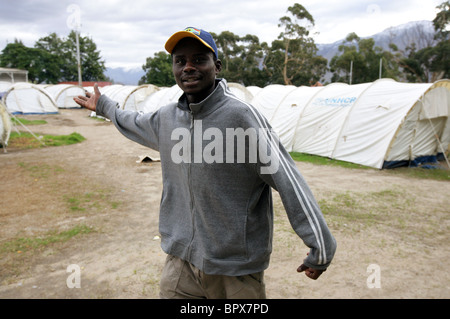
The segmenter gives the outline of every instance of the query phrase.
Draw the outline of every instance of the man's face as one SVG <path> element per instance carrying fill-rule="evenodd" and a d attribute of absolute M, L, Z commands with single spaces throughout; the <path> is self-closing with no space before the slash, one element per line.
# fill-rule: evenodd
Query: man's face
<path fill-rule="evenodd" d="M 184 38 L 178 42 L 172 53 L 173 65 L 173 71 L 177 84 L 185 93 L 189 103 L 198 103 L 208 96 L 215 89 L 215 79 L 221 68 L 221 64 L 220 60 L 214 61 L 213 56 L 213 52 L 196 39 L 190 38 Z"/>

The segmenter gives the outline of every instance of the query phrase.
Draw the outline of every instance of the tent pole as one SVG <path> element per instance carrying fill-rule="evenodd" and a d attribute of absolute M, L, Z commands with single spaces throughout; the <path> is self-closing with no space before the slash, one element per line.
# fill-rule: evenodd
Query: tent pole
<path fill-rule="evenodd" d="M 423 101 L 424 95 L 422 95 L 422 96 L 420 99 L 422 103 L 422 110 L 430 123 L 430 125 L 433 131 L 434 136 L 438 144 L 438 145 L 442 151 L 444 157 L 446 161 L 448 167 L 450 170 L 450 164 L 448 158 L 445 153 L 445 151 L 440 140 L 439 136 L 438 136 L 430 118 L 427 113 L 425 109 Z"/>
<path fill-rule="evenodd" d="M 446 157 L 445 151 L 439 138 L 439 137 L 436 132 L 430 118 L 428 118 L 429 121 L 433 131 L 434 135 L 439 146 L 442 151 L 444 157 L 446 161 L 447 165 L 449 168 L 450 170 L 450 165 L 447 155 Z"/>
<path fill-rule="evenodd" d="M 43 142 L 30 130 L 20 121 L 17 118 L 17 117 L 8 111 L 7 111 L 9 115 L 15 119 L 16 121 L 17 122 L 23 127 L 37 140 L 44 146 L 45 146 L 45 143 Z"/>

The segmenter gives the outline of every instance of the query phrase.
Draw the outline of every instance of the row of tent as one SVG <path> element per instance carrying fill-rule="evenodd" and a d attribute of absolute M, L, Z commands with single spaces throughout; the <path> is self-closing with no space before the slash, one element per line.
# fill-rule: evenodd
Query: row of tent
<path fill-rule="evenodd" d="M 441 80 L 434 83 L 424 83 L 418 84 L 402 83 L 389 79 L 381 79 L 374 82 L 352 85 L 337 83 L 317 87 L 274 85 L 270 85 L 263 88 L 251 86 L 245 87 L 236 83 L 228 83 L 230 90 L 239 98 L 257 108 L 269 121 L 287 150 L 321 156 L 350 162 L 376 168 L 394 167 L 407 164 L 415 166 L 423 160 L 429 161 L 448 152 L 450 141 L 450 80 Z M 77 86 L 64 84 L 47 86 L 19 83 L 8 88 L 1 99 L 11 114 L 57 113 L 59 108 L 79 107 L 73 102 L 73 97 L 84 94 L 84 90 L 93 91 L 92 87 L 81 88 Z M 163 88 L 148 84 L 139 86 L 121 85 L 111 85 L 100 88 L 101 93 L 116 101 L 121 109 L 142 112 L 151 112 L 178 99 L 183 93 L 177 85 Z"/>
<path fill-rule="evenodd" d="M 11 114 L 57 114 L 60 108 L 75 108 L 80 107 L 73 101 L 73 97 L 80 95 L 84 95 L 84 89 L 78 86 L 65 84 L 53 85 L 33 84 L 26 82 L 19 82 L 14 84 L 7 82 L 0 82 L 0 96 L 3 103 Z"/>

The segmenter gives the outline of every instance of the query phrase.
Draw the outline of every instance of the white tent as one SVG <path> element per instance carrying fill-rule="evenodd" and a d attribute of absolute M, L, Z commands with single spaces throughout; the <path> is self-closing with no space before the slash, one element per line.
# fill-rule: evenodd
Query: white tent
<path fill-rule="evenodd" d="M 256 96 L 257 93 L 261 90 L 262 90 L 262 88 L 257 86 L 250 86 L 246 87 L 249 92 L 254 96 Z"/>
<path fill-rule="evenodd" d="M 265 117 L 270 121 L 273 117 L 275 111 L 284 98 L 288 93 L 296 88 L 295 86 L 286 86 L 277 84 L 273 84 L 265 87 L 256 94 L 252 100 L 251 104 L 260 110 Z"/>
<path fill-rule="evenodd" d="M 33 84 L 23 82 L 19 82 L 10 87 L 3 96 L 2 100 L 8 110 L 12 114 L 54 114 L 58 113 L 58 108 L 55 101 L 51 95 L 43 88 Z"/>
<path fill-rule="evenodd" d="M 447 152 L 450 141 L 450 81 L 446 80 L 424 84 L 409 84 L 386 80 L 380 80 L 369 87 L 353 109 L 343 127 L 332 157 L 379 168 L 393 165 L 400 162 L 420 161 L 420 158 L 432 156 Z M 371 141 L 367 141 L 369 136 Z"/>
<path fill-rule="evenodd" d="M 236 83 L 230 82 L 232 83 L 228 83 L 228 86 L 233 94 L 240 99 L 248 103 L 251 103 L 254 97 L 250 90 L 249 90 L 244 86 L 242 84 Z"/>
<path fill-rule="evenodd" d="M 169 103 L 177 101 L 182 94 L 182 91 L 177 84 L 173 86 L 168 88 L 163 87 L 159 89 L 159 90 L 150 95 L 142 102 L 141 107 L 138 111 L 141 111 L 145 113 L 154 111 L 165 105 L 169 104 Z"/>
<path fill-rule="evenodd" d="M 371 83 L 352 85 L 336 83 L 321 87 L 298 87 L 271 85 L 262 89 L 255 97 L 252 104 L 266 116 L 280 138 L 280 142 L 290 151 L 302 152 L 360 164 L 371 167 L 380 168 L 403 162 L 411 162 L 426 157 L 447 152 L 450 141 L 450 80 L 442 80 L 435 83 L 419 84 L 400 83 L 389 79 L 382 79 Z"/>
<path fill-rule="evenodd" d="M 124 110 L 128 110 L 137 111 L 141 109 L 144 101 L 147 97 L 148 96 L 154 93 L 160 89 L 160 88 L 154 85 L 150 84 L 144 84 L 146 85 L 141 85 L 137 87 L 129 93 L 127 97 L 126 97 L 122 107 Z"/>
<path fill-rule="evenodd" d="M 114 85 L 110 85 L 104 86 L 99 88 L 100 93 L 116 100 L 119 104 L 124 102 L 123 101 L 124 96 L 120 94 L 120 91 L 127 87 L 121 84 L 112 84 Z M 94 86 L 87 86 L 83 89 L 92 94 L 94 93 Z M 98 116 L 94 111 L 89 115 L 92 117 L 104 118 L 105 117 Z"/>
<path fill-rule="evenodd" d="M 435 157 L 441 153 L 445 154 L 449 148 L 450 140 L 450 80 L 442 80 L 435 83 L 418 84 L 400 83 L 390 79 L 381 79 L 374 82 L 352 85 L 337 83 L 315 87 L 301 87 L 278 85 L 270 85 L 263 88 L 255 87 L 247 87 L 234 83 L 229 83 L 230 90 L 238 97 L 256 107 L 269 121 L 287 150 L 322 156 L 377 168 L 392 167 L 398 164 L 415 164 L 424 158 Z M 175 85 L 169 88 L 148 87 L 149 91 L 142 94 L 140 98 L 120 105 L 127 109 L 144 112 L 151 112 L 171 102 L 177 101 L 183 91 Z M 102 88 L 102 94 L 107 94 L 114 99 L 114 94 L 123 86 L 115 86 Z M 128 100 L 137 89 L 128 91 Z"/>
<path fill-rule="evenodd" d="M 3 103 L 0 102 L 0 143 L 3 147 L 5 152 L 6 152 L 6 147 L 8 144 L 9 139 L 12 127 L 12 125 L 10 117 Z"/>
<path fill-rule="evenodd" d="M 59 84 L 55 85 L 46 86 L 45 89 L 52 96 L 55 101 L 58 108 L 80 108 L 80 106 L 72 99 L 80 95 L 85 95 L 85 90 L 81 87 L 76 85 L 66 84 Z"/>
<path fill-rule="evenodd" d="M 293 143 L 293 150 L 301 149 L 305 153 L 313 154 L 331 158 L 343 124 L 349 113 L 353 105 L 364 90 L 369 84 L 348 85 L 340 83 L 335 83 L 324 87 L 318 87 L 320 91 L 304 107 L 296 127 L 295 137 Z"/>
<path fill-rule="evenodd" d="M 110 86 L 106 86 L 102 89 L 100 90 L 102 94 L 103 94 L 107 96 L 111 99 L 117 102 L 118 102 L 120 108 L 123 108 L 125 101 L 131 92 L 135 90 L 138 86 L 128 85 L 112 85 Z"/>
<path fill-rule="evenodd" d="M 108 95 L 108 96 L 112 94 L 123 87 L 125 86 L 121 84 L 111 84 L 113 85 L 102 86 L 104 87 L 99 87 L 100 92 L 103 94 Z M 93 92 L 93 88 L 92 86 L 92 90 Z"/>
<path fill-rule="evenodd" d="M 3 93 L 7 91 L 14 83 L 4 81 L 0 81 L 0 93 Z"/>

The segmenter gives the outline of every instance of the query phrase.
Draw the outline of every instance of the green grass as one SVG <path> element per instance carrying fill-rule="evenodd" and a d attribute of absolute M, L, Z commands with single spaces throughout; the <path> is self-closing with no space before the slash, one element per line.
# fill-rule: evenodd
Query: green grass
<path fill-rule="evenodd" d="M 56 146 L 69 145 L 79 143 L 85 140 L 83 136 L 78 133 L 74 132 L 69 135 L 44 135 L 34 134 L 39 138 L 40 142 L 30 133 L 24 132 L 18 133 L 13 131 L 10 136 L 9 145 L 10 148 L 26 148 L 24 149 L 32 148 L 36 148 L 46 146 Z"/>
<path fill-rule="evenodd" d="M 403 241 L 427 242 L 431 245 L 436 242 L 436 238 L 445 237 L 448 232 L 446 222 L 448 215 L 448 209 L 445 200 L 425 212 L 423 208 L 423 200 L 410 195 L 407 186 L 401 187 L 396 185 L 392 188 L 371 192 L 352 192 L 348 191 L 323 197 L 318 202 L 327 222 L 331 228 L 352 236 L 358 232 L 373 231 L 383 233 L 388 237 L 397 238 Z"/>
<path fill-rule="evenodd" d="M 319 205 L 324 215 L 333 220 L 333 217 L 341 223 L 352 223 L 359 222 L 366 225 L 372 224 L 377 218 L 384 215 L 378 215 L 386 210 L 381 205 L 388 200 L 390 205 L 393 205 L 396 199 L 396 196 L 391 196 L 388 191 L 379 194 L 369 193 L 359 193 L 346 191 L 348 192 L 336 194 L 332 197 L 319 200 Z M 369 204 L 375 206 L 370 208 Z"/>
<path fill-rule="evenodd" d="M 335 194 L 331 197 L 324 198 L 318 201 L 320 207 L 328 223 L 334 228 L 352 233 L 361 231 L 370 227 L 387 227 L 389 224 L 388 230 L 392 227 L 398 231 L 404 230 L 406 223 L 415 212 L 414 198 L 408 197 L 405 191 L 387 189 L 377 192 L 369 192 L 365 193 L 351 192 L 347 191 L 342 193 Z"/>
<path fill-rule="evenodd" d="M 439 180 L 446 181 L 450 181 L 450 170 L 442 169 L 426 169 L 418 167 L 403 167 L 399 168 L 385 170 L 392 174 L 398 174 L 414 178 L 427 179 Z"/>
<path fill-rule="evenodd" d="M 34 250 L 42 248 L 55 243 L 61 243 L 65 242 L 78 235 L 84 234 L 88 234 L 95 231 L 94 228 L 84 225 L 77 225 L 71 229 L 64 231 L 59 232 L 55 231 L 51 231 L 47 233 L 42 236 L 36 237 L 23 237 L 15 239 L 2 243 L 0 247 L 0 252 L 24 252 L 30 250 Z"/>
<path fill-rule="evenodd" d="M 47 124 L 47 121 L 43 120 L 30 120 L 22 118 L 14 117 L 10 119 L 14 125 L 20 125 L 20 123 L 24 124 L 25 125 L 40 125 Z"/>
<path fill-rule="evenodd" d="M 392 174 L 397 174 L 413 178 L 428 179 L 450 181 L 450 170 L 437 168 L 435 169 L 426 169 L 419 167 L 402 167 L 398 168 L 390 169 L 385 169 L 382 171 Z M 359 169 L 376 169 L 358 164 L 342 161 L 319 156 L 295 152 L 291 152 L 290 155 L 295 161 L 306 162 L 318 165 L 327 165 L 338 166 L 346 168 Z"/>
<path fill-rule="evenodd" d="M 303 153 L 295 152 L 291 152 L 290 154 L 292 158 L 296 161 L 306 162 L 311 163 L 318 165 L 330 165 L 343 167 L 350 168 L 371 169 L 370 167 L 343 161 L 335 160 L 329 158 L 313 155 Z"/>
<path fill-rule="evenodd" d="M 29 163 L 21 162 L 20 161 L 17 165 L 29 172 L 30 176 L 36 178 L 43 178 L 45 179 L 50 177 L 64 172 L 64 170 L 61 166 L 57 165 L 52 166 L 45 163 L 33 165 Z"/>
<path fill-rule="evenodd" d="M 116 209 L 120 206 L 121 202 L 117 201 L 110 201 L 111 196 L 109 190 L 97 189 L 90 192 L 81 192 L 68 194 L 63 196 L 65 201 L 68 208 L 71 212 L 100 211 L 109 208 Z"/>

